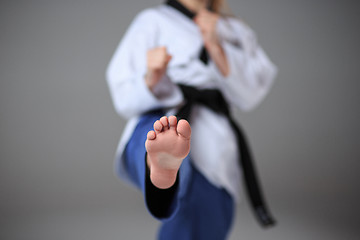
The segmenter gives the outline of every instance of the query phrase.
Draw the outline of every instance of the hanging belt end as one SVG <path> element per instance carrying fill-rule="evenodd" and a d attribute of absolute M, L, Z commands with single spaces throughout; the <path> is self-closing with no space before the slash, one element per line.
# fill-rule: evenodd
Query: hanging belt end
<path fill-rule="evenodd" d="M 266 228 L 271 227 L 276 225 L 276 221 L 275 220 L 269 213 L 265 208 L 264 206 L 260 206 L 255 209 L 256 213 L 256 215 L 262 226 Z"/>

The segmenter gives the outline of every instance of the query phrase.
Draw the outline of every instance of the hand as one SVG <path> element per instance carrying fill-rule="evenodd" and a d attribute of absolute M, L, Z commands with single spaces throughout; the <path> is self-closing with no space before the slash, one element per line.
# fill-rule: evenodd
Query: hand
<path fill-rule="evenodd" d="M 147 86 L 148 86 L 150 90 L 153 90 L 153 88 L 161 79 L 165 73 L 166 71 L 167 66 L 172 57 L 167 52 L 167 51 L 166 47 L 156 47 L 158 48 L 154 48 L 147 51 L 147 72 L 145 76 L 145 82 Z"/>
<path fill-rule="evenodd" d="M 216 27 L 219 16 L 218 14 L 211 12 L 206 9 L 201 9 L 197 14 L 194 20 L 196 24 L 197 24 L 201 32 L 202 36 L 205 46 L 209 51 L 213 48 L 219 46 L 219 40 L 216 31 Z"/>

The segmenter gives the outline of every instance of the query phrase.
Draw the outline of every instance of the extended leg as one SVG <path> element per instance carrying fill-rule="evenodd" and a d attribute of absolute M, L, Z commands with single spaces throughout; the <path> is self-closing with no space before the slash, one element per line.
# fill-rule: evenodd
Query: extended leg
<path fill-rule="evenodd" d="M 160 159 L 165 160 L 174 160 L 171 165 L 172 168 L 178 169 L 178 165 L 181 165 L 179 171 L 175 171 L 177 174 L 168 174 L 173 178 L 171 182 L 178 178 L 176 184 L 166 189 L 161 189 L 155 186 L 150 179 L 150 167 L 152 170 L 152 174 L 156 177 L 157 172 L 166 173 L 167 169 L 161 169 L 161 165 L 156 165 L 157 154 L 165 152 L 165 154 L 167 150 L 158 151 L 162 146 L 158 144 L 160 140 L 168 139 L 168 134 L 177 139 L 181 147 L 184 142 L 186 146 L 190 146 L 189 139 L 190 128 L 188 128 L 187 122 L 180 120 L 178 124 L 175 117 L 171 117 L 167 118 L 169 124 L 168 129 L 162 129 L 162 126 L 166 125 L 165 119 L 161 117 L 161 121 L 158 121 L 163 114 L 161 111 L 154 111 L 142 116 L 129 141 L 126 147 L 125 154 L 125 163 L 127 171 L 131 181 L 143 192 L 147 208 L 153 216 L 159 219 L 167 219 L 173 216 L 179 208 L 179 198 L 184 195 L 191 179 L 191 173 L 188 158 L 184 163 L 182 157 L 188 153 L 178 151 L 179 155 L 176 154 L 174 159 L 170 153 L 170 158 Z M 147 154 L 151 156 L 155 159 L 153 165 L 148 164 L 148 170 L 146 169 L 145 158 Z M 154 127 L 154 122 L 161 123 L 161 128 Z M 147 143 L 150 153 L 145 149 L 145 141 Z M 188 152 L 188 147 L 184 148 Z M 155 132 L 159 132 L 158 136 Z M 163 121 L 164 125 L 160 122 Z M 170 172 L 175 169 L 171 169 Z"/>

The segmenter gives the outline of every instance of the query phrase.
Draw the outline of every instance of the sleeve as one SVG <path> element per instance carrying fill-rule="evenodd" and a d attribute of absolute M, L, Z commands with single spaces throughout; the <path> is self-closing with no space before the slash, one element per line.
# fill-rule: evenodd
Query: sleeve
<path fill-rule="evenodd" d="M 130 118 L 150 110 L 159 108 L 175 106 L 182 101 L 182 94 L 176 85 L 171 82 L 167 75 L 164 76 L 154 89 L 154 92 L 151 92 L 146 85 L 144 78 L 146 71 L 146 53 L 148 49 L 157 47 L 157 40 L 158 28 L 156 24 L 156 16 L 153 10 L 145 10 L 139 13 L 129 27 L 114 54 L 107 69 L 106 76 L 114 106 L 118 114 L 126 118 Z"/>
<path fill-rule="evenodd" d="M 211 66 L 214 70 L 217 77 L 221 82 L 222 90 L 227 99 L 234 105 L 243 110 L 250 110 L 254 108 L 262 101 L 269 91 L 277 73 L 277 68 L 270 60 L 262 48 L 257 43 L 256 37 L 253 31 L 243 23 L 241 21 L 234 18 L 228 19 L 220 19 L 217 26 L 218 35 L 220 36 L 220 40 L 229 64 L 229 75 L 225 77 L 221 74 L 214 63 L 212 61 Z"/>

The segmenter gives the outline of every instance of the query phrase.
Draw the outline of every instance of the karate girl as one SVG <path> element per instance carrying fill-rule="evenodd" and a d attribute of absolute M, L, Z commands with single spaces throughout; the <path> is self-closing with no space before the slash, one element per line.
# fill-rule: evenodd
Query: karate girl
<path fill-rule="evenodd" d="M 242 168 L 239 164 L 240 153 L 234 128 L 229 120 L 229 113 L 223 113 L 226 105 L 230 111 L 235 107 L 245 111 L 253 109 L 261 102 L 268 92 L 276 74 L 276 68 L 258 44 L 254 33 L 248 26 L 238 19 L 220 14 L 224 1 L 216 0 L 211 3 L 211 11 L 207 10 L 210 3 L 206 0 L 170 0 L 163 4 L 140 12 L 133 21 L 119 45 L 109 65 L 107 72 L 107 80 L 116 111 L 128 121 L 117 150 L 116 159 L 116 172 L 121 178 L 134 185 L 143 192 L 147 208 L 154 217 L 162 221 L 157 239 L 176 240 L 217 240 L 226 239 L 231 228 L 234 214 L 234 205 L 239 198 L 239 191 L 241 187 Z M 186 120 L 175 117 L 181 110 L 191 106 Z M 215 110 L 220 100 L 223 104 Z"/>

